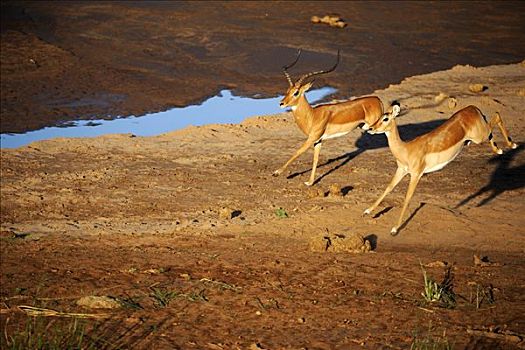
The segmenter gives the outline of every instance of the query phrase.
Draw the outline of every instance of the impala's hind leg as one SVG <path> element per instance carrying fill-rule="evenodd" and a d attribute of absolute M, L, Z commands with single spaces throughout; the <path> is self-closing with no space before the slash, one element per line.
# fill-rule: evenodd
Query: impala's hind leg
<path fill-rule="evenodd" d="M 494 140 L 492 130 L 491 128 L 489 131 L 488 139 L 491 147 L 494 153 L 499 154 L 503 154 L 503 150 L 497 146 L 497 144 Z"/>
<path fill-rule="evenodd" d="M 481 129 L 478 129 L 480 133 L 475 133 L 475 135 L 471 140 L 477 144 L 478 144 L 488 139 L 491 148 L 494 153 L 498 154 L 502 154 L 503 150 L 499 148 L 494 140 L 493 133 L 492 134 L 493 129 L 496 124 L 495 117 L 488 121 L 485 115 L 481 114 L 483 118 L 484 122 L 479 125 Z"/>
<path fill-rule="evenodd" d="M 493 118 L 490 120 L 489 125 L 491 129 L 491 130 L 497 125 L 500 129 L 503 135 L 508 146 L 513 149 L 517 148 L 518 146 L 517 144 L 513 142 L 506 129 L 499 113 L 497 112 L 496 112 Z"/>

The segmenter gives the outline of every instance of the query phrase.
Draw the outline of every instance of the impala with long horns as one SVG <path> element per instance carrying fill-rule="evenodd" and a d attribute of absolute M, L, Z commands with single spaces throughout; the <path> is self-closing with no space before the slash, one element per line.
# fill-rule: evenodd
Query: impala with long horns
<path fill-rule="evenodd" d="M 395 118 L 400 112 L 400 104 L 394 104 L 391 113 L 385 114 L 383 118 L 369 128 L 368 132 L 372 134 L 385 133 L 388 140 L 389 147 L 397 162 L 397 169 L 390 183 L 382 194 L 373 205 L 364 211 L 363 215 L 370 214 L 395 187 L 405 175 L 410 174 L 410 181 L 401 212 L 397 224 L 391 230 L 391 234 L 396 235 L 401 224 L 404 214 L 411 199 L 418 183 L 423 174 L 440 170 L 453 160 L 460 152 L 465 144 L 472 142 L 478 144 L 488 140 L 494 153 L 499 154 L 504 153 L 493 140 L 492 130 L 495 126 L 499 127 L 508 146 L 514 149 L 517 148 L 517 144 L 513 142 L 503 124 L 501 117 L 498 113 L 488 122 L 480 110 L 474 106 L 468 106 L 458 111 L 441 125 L 435 129 L 406 143 L 400 138 Z"/>
<path fill-rule="evenodd" d="M 297 158 L 311 147 L 314 146 L 314 153 L 313 164 L 310 179 L 305 184 L 309 186 L 313 185 L 322 142 L 328 139 L 335 138 L 345 135 L 360 125 L 365 130 L 383 116 L 383 105 L 380 99 L 375 96 L 362 97 L 349 101 L 324 104 L 312 107 L 306 99 L 305 94 L 313 85 L 313 77 L 334 71 L 340 60 L 340 54 L 338 50 L 337 61 L 334 66 L 327 70 L 316 71 L 303 75 L 294 83 L 287 70 L 296 64 L 301 54 L 300 49 L 295 61 L 288 65 L 283 67 L 284 74 L 289 84 L 289 88 L 279 104 L 283 108 L 290 107 L 297 125 L 302 132 L 307 135 L 307 139 L 289 160 L 280 168 L 272 174 L 277 177 Z"/>

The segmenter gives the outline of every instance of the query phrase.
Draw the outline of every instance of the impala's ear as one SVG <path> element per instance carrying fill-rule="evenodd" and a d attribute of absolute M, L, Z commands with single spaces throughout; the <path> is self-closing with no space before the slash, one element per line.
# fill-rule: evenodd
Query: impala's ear
<path fill-rule="evenodd" d="M 301 87 L 302 92 L 306 92 L 307 91 L 312 87 L 313 83 L 314 82 L 309 82 L 305 84 Z"/>
<path fill-rule="evenodd" d="M 396 101 L 394 101 L 391 106 L 392 108 L 392 114 L 391 112 L 392 117 L 397 117 L 399 115 L 400 111 L 400 104 Z"/>

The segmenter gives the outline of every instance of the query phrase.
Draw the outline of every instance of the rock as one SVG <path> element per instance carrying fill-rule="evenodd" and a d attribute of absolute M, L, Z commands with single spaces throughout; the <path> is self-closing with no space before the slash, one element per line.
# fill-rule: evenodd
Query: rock
<path fill-rule="evenodd" d="M 424 265 L 426 267 L 431 267 L 429 268 L 438 267 L 444 267 L 448 265 L 448 263 L 444 261 L 442 261 L 436 260 L 438 261 L 431 262 Z"/>
<path fill-rule="evenodd" d="M 121 308 L 122 304 L 115 299 L 107 296 L 86 296 L 77 300 L 76 304 L 83 307 L 93 309 L 112 309 Z"/>
<path fill-rule="evenodd" d="M 336 15 L 326 15 L 322 17 L 316 16 L 312 16 L 311 18 L 311 22 L 314 23 L 321 23 L 326 24 L 332 27 L 343 28 L 347 25 L 343 19 Z"/>
<path fill-rule="evenodd" d="M 481 257 L 476 255 L 473 256 L 474 264 L 476 266 L 483 267 L 498 266 L 502 266 L 502 264 L 500 263 L 490 262 L 488 257 L 486 256 Z"/>
<path fill-rule="evenodd" d="M 469 86 L 469 90 L 472 92 L 477 93 L 482 92 L 488 89 L 488 87 L 482 84 L 470 84 Z"/>
<path fill-rule="evenodd" d="M 436 103 L 440 103 L 445 100 L 448 96 L 448 95 L 442 92 L 439 93 L 439 94 L 434 97 L 434 99 Z"/>

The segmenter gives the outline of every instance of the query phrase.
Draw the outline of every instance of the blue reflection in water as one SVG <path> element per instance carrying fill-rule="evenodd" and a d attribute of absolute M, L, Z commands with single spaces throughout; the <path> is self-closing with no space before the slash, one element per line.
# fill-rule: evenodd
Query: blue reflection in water
<path fill-rule="evenodd" d="M 264 99 L 258 99 L 236 96 L 232 95 L 230 90 L 222 90 L 219 95 L 206 100 L 203 104 L 171 109 L 167 111 L 149 114 L 139 117 L 132 117 L 110 120 L 73 121 L 69 127 L 47 127 L 42 129 L 21 134 L 0 134 L 1 148 L 13 148 L 22 146 L 35 141 L 49 139 L 57 137 L 93 137 L 106 134 L 131 133 L 140 136 L 152 136 L 183 128 L 191 125 L 196 126 L 210 124 L 239 123 L 250 116 L 275 114 L 282 111 L 279 107 L 279 102 L 282 96 Z M 334 88 L 327 87 L 307 92 L 308 100 L 314 103 L 335 92 Z"/>

